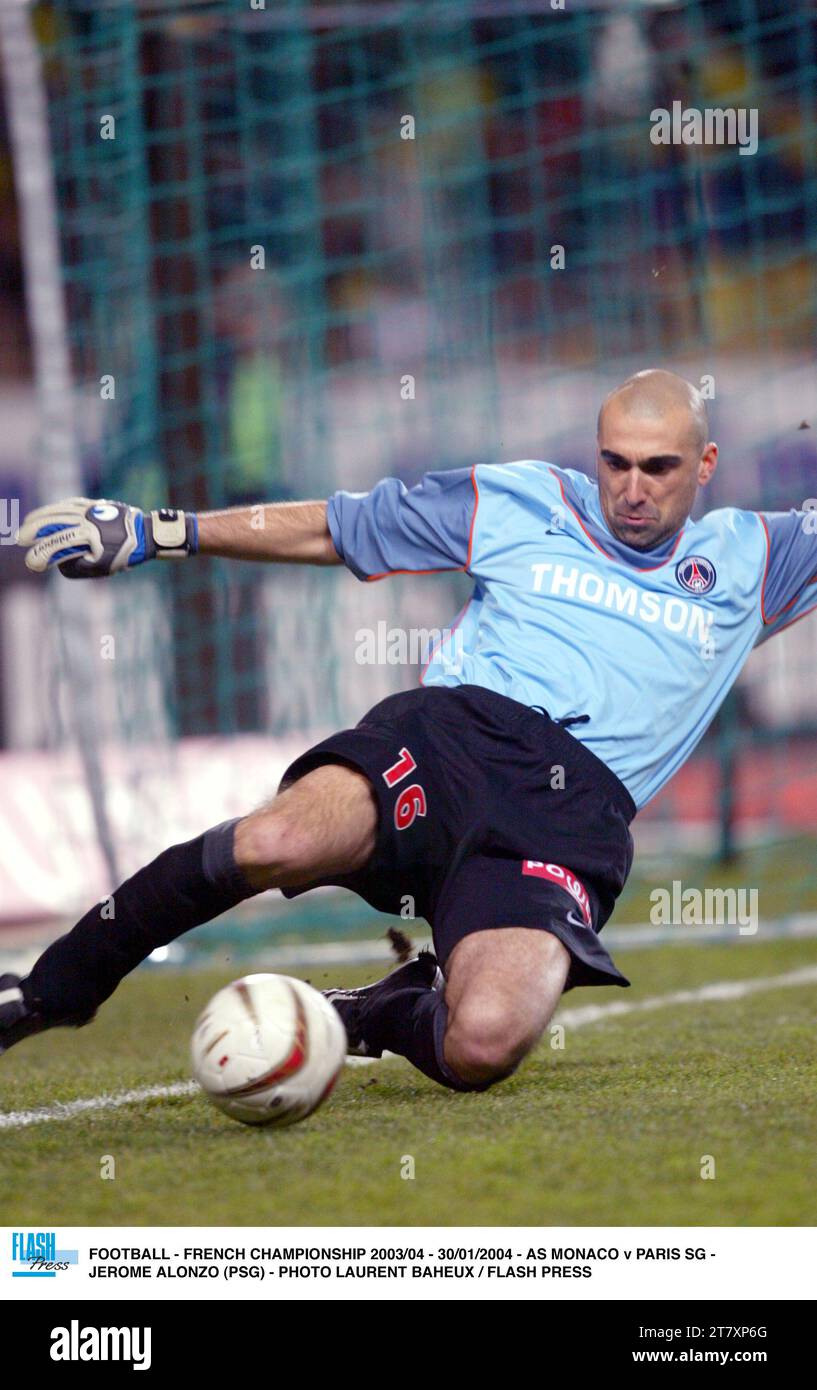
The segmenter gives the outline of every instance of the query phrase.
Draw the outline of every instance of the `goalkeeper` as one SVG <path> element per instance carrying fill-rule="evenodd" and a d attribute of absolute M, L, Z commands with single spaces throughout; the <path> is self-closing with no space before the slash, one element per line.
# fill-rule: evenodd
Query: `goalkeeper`
<path fill-rule="evenodd" d="M 328 501 L 269 505 L 260 529 L 249 507 L 197 516 L 169 510 L 147 515 L 125 504 L 77 499 L 41 508 L 26 518 L 18 537 L 35 572 L 56 566 L 70 579 L 122 574 L 152 559 L 206 554 L 245 560 L 345 565 L 362 581 L 408 571 L 464 570 L 474 581 L 471 599 L 430 663 L 420 688 L 382 701 L 354 727 L 331 736 L 295 760 L 270 804 L 167 850 L 116 890 L 114 917 L 97 905 L 39 958 L 27 978 L 0 977 L 0 1050 L 50 1026 L 87 1022 L 124 976 L 155 949 L 261 891 L 279 887 L 288 898 L 324 883 L 348 886 L 381 911 L 398 913 L 407 893 L 432 926 L 434 947 L 368 988 L 328 991 L 346 1027 L 350 1051 L 370 1055 L 396 1051 L 443 1086 L 479 1091 L 511 1073 L 542 1034 L 564 990 L 579 985 L 628 984 L 599 940 L 632 862 L 631 819 L 690 756 L 755 644 L 817 606 L 817 546 L 809 513 L 761 514 L 729 507 L 689 520 L 698 488 L 709 483 L 718 458 L 699 391 L 672 373 L 652 369 L 632 377 L 607 397 L 598 416 L 597 480 L 536 460 L 427 474 L 411 491 L 389 477 L 365 494 L 339 492 Z"/>

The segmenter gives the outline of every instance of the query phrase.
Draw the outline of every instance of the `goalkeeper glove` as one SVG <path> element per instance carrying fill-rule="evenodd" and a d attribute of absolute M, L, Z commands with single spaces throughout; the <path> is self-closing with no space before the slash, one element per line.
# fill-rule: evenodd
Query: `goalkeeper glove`
<path fill-rule="evenodd" d="M 105 499 L 96 500 L 72 498 L 38 508 L 27 515 L 19 529 L 17 542 L 27 548 L 25 563 L 31 571 L 42 572 L 56 565 L 67 578 L 98 578 L 132 568 L 154 558 L 183 558 L 196 552 L 198 529 L 196 515 L 173 509 L 164 509 L 145 513 L 133 506 Z"/>

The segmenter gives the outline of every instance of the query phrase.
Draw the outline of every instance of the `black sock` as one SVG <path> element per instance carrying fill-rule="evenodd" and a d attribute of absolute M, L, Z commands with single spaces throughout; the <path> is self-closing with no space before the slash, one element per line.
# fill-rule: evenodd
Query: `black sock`
<path fill-rule="evenodd" d="M 39 958 L 22 986 L 25 999 L 36 1003 L 47 1018 L 85 1021 L 113 992 L 123 977 L 159 946 L 164 945 L 256 893 L 236 863 L 233 851 L 235 820 L 225 822 L 193 840 L 171 847 L 121 885 L 111 898 L 95 905 L 69 933 L 52 944 Z"/>
<path fill-rule="evenodd" d="M 386 1050 L 402 1055 L 424 1074 L 440 1084 L 456 1091 L 481 1091 L 487 1089 L 493 1082 L 470 1083 L 462 1080 L 444 1060 L 444 1042 L 448 1013 L 443 994 L 428 987 L 414 985 L 385 996 L 366 1005 L 360 1021 L 363 1039 L 376 1053 Z"/>

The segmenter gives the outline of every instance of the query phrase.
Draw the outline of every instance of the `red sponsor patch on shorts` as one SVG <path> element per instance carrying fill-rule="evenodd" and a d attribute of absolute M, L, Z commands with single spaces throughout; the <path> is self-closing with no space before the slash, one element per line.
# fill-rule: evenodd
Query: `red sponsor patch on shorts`
<path fill-rule="evenodd" d="M 568 870 L 560 865 L 538 861 L 524 860 L 522 864 L 522 875 L 535 876 L 549 880 L 564 888 L 573 896 L 580 908 L 587 925 L 592 928 L 592 916 L 589 896 L 583 884 Z"/>

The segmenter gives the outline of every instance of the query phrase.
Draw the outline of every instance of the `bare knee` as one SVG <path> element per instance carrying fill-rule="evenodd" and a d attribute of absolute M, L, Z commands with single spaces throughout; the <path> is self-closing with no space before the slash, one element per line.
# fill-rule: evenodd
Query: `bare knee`
<path fill-rule="evenodd" d="M 377 825 L 377 802 L 370 782 L 363 774 L 343 765 L 330 764 L 315 768 L 282 792 L 270 804 L 240 821 L 236 829 L 234 845 L 235 859 L 254 888 L 299 886 L 334 874 L 351 872 L 363 865 L 374 850 Z"/>
<path fill-rule="evenodd" d="M 446 999 L 450 1012 L 445 1041 L 445 1058 L 452 1070 L 466 1082 L 489 1082 L 510 1075 L 537 1042 L 556 1007 L 566 980 L 570 957 L 564 945 L 552 934 L 535 929 L 509 927 L 473 932 L 458 943 L 449 959 Z"/>
<path fill-rule="evenodd" d="M 476 1083 L 501 1079 L 511 1075 L 536 1042 L 537 1035 L 521 1027 L 511 1010 L 490 1006 L 482 1009 L 460 1009 L 450 1021 L 445 1040 L 445 1061 L 463 1081 Z"/>
<path fill-rule="evenodd" d="M 274 803 L 272 807 L 256 812 L 239 822 L 235 833 L 234 850 L 236 861 L 252 886 L 266 888 L 285 884 L 305 869 L 313 856 L 313 848 L 307 827 L 301 825 Z"/>

